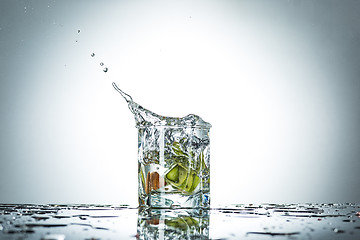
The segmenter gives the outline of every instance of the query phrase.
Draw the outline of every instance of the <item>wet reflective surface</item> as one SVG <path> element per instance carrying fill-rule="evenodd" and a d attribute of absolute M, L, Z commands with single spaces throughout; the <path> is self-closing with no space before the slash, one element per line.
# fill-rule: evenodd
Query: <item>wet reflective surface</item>
<path fill-rule="evenodd" d="M 32 205 L 0 204 L 0 239 L 41 239 L 45 240 L 82 239 L 92 240 L 99 239 L 245 239 L 360 239 L 360 204 L 344 203 L 335 203 L 333 204 L 263 204 L 259 205 L 247 204 L 237 204 L 222 206 L 216 206 L 206 211 L 200 211 L 184 209 L 170 210 L 143 210 L 126 205 Z"/>

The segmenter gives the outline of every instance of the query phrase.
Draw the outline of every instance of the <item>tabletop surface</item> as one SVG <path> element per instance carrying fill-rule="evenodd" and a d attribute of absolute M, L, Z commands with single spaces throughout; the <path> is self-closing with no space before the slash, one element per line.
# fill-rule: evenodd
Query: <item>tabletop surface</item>
<path fill-rule="evenodd" d="M 0 204 L 0 239 L 40 239 L 44 240 L 83 239 L 93 240 L 98 239 L 243 239 L 360 239 L 360 204 L 348 203 L 314 204 L 233 204 L 213 207 L 209 210 L 171 209 L 162 209 L 146 210 L 126 205 L 97 205 L 93 204 L 63 205 L 50 204 L 46 205 L 16 204 Z"/>

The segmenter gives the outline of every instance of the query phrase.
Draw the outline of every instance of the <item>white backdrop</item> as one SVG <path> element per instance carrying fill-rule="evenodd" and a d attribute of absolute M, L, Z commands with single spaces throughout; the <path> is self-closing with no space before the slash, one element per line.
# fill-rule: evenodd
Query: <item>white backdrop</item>
<path fill-rule="evenodd" d="M 313 202 L 357 202 L 360 197 L 357 187 L 359 182 L 360 99 L 359 70 L 360 54 L 359 3 L 352 1 L 109 1 L 6 1 L 0 1 L 0 82 L 1 137 L 0 142 L 0 202 L 9 203 L 137 203 L 137 133 L 134 120 L 125 102 L 110 84 L 114 81 L 138 103 L 161 115 L 182 117 L 190 113 L 196 114 L 212 124 L 211 135 L 211 191 L 212 203 Z"/>

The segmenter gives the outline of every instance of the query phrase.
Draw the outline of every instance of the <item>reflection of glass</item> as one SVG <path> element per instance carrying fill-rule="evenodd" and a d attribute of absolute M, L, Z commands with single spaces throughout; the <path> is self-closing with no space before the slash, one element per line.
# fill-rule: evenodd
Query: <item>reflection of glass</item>
<path fill-rule="evenodd" d="M 139 209 L 138 216 L 137 235 L 137 239 L 176 239 L 209 239 L 209 214 L 208 210 L 184 209 L 174 209 L 170 210 L 160 209 L 152 209 L 147 210 L 143 209 Z"/>

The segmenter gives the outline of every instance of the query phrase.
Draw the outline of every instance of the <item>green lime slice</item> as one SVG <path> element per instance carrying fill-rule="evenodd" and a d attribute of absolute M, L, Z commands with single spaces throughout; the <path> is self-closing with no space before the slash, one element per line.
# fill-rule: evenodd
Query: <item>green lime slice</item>
<path fill-rule="evenodd" d="M 179 174 L 179 183 L 178 181 L 179 186 L 183 185 L 185 182 L 187 178 L 188 174 L 187 170 L 181 166 L 179 165 L 178 164 Z"/>
<path fill-rule="evenodd" d="M 194 191 L 198 185 L 200 181 L 200 178 L 195 174 L 193 174 L 193 182 L 191 188 L 189 190 L 190 193 Z"/>
<path fill-rule="evenodd" d="M 188 191 L 186 192 L 190 192 L 190 190 L 193 184 L 193 174 L 188 174 L 188 177 L 185 185 L 183 190 Z"/>
<path fill-rule="evenodd" d="M 186 168 L 179 164 L 175 164 L 165 175 L 165 177 L 166 181 L 176 188 L 184 191 L 188 193 L 192 193 L 196 188 L 198 185 L 200 181 L 200 179 L 194 170 Z"/>
<path fill-rule="evenodd" d="M 194 225 L 191 217 L 187 216 L 186 216 L 184 218 L 183 216 L 183 220 L 187 223 L 188 226 L 193 226 Z"/>
<path fill-rule="evenodd" d="M 171 181 L 175 183 L 178 183 L 179 181 L 179 169 L 178 165 L 176 166 L 169 171 L 166 175 L 166 178 Z"/>

